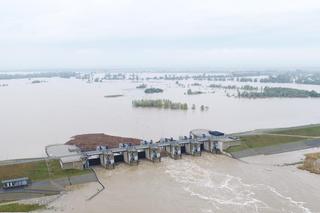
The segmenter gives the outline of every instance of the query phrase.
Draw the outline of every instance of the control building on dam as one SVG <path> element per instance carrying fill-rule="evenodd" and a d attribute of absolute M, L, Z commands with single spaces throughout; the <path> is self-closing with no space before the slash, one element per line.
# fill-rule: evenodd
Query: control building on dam
<path fill-rule="evenodd" d="M 82 152 L 76 145 L 64 145 L 62 144 L 46 146 L 46 152 L 49 158 L 59 159 L 61 168 L 66 169 L 84 169 L 93 166 L 100 165 L 108 169 L 114 169 L 116 164 L 119 162 L 124 162 L 130 165 L 138 165 L 140 159 L 146 159 L 153 162 L 161 162 L 161 157 L 168 156 L 176 160 L 181 159 L 183 154 L 195 156 L 200 156 L 203 151 L 215 154 L 227 154 L 223 151 L 230 147 L 241 144 L 238 138 L 226 135 L 222 132 L 206 130 L 202 129 L 191 130 L 189 136 L 182 136 L 178 139 L 168 138 L 164 138 L 157 142 L 149 141 L 141 141 L 140 145 L 136 145 L 120 143 L 118 148 L 109 148 L 105 146 L 97 146 L 95 150 Z"/>

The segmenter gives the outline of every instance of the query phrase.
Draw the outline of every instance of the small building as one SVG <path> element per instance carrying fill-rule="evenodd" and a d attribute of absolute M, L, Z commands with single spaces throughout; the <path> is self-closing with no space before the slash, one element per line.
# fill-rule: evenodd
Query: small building
<path fill-rule="evenodd" d="M 165 149 L 169 154 L 171 158 L 176 159 L 174 160 L 180 159 L 182 158 L 181 147 L 182 146 L 178 143 L 173 143 L 169 144 L 169 145 L 165 147 Z"/>
<path fill-rule="evenodd" d="M 187 143 L 185 145 L 185 149 L 186 153 L 194 156 L 201 156 L 201 145 L 200 143 L 196 141 L 191 141 L 193 142 Z"/>
<path fill-rule="evenodd" d="M 125 152 L 124 150 L 123 154 L 124 160 L 127 164 L 132 165 L 138 165 L 138 151 L 133 147 L 128 148 Z"/>
<path fill-rule="evenodd" d="M 10 189 L 15 188 L 28 186 L 30 182 L 29 178 L 28 177 L 25 177 L 21 178 L 5 180 L 1 181 L 2 187 L 4 189 Z"/>
<path fill-rule="evenodd" d="M 60 164 L 62 169 L 74 169 L 83 170 L 86 162 L 84 159 L 85 158 L 81 155 L 76 155 L 72 156 L 68 156 L 62 157 L 60 159 Z"/>
<path fill-rule="evenodd" d="M 145 154 L 146 158 L 154 162 L 159 161 L 160 163 L 161 159 L 161 153 L 160 153 L 161 151 L 159 147 L 155 144 L 150 144 L 148 148 L 145 149 Z"/>
<path fill-rule="evenodd" d="M 209 130 L 203 129 L 195 129 L 190 131 L 190 136 L 191 136 L 196 139 L 210 138 L 212 136 L 209 132 Z"/>
<path fill-rule="evenodd" d="M 219 131 L 212 131 L 204 129 L 196 129 L 191 131 L 190 130 L 190 135 L 192 135 L 195 139 L 199 141 L 203 141 L 204 146 L 204 150 L 209 151 L 214 153 L 218 153 L 219 152 L 224 153 L 224 149 L 225 150 L 232 146 L 236 146 L 240 144 L 240 142 L 239 138 L 231 136 Z"/>
<path fill-rule="evenodd" d="M 74 145 L 58 144 L 54 144 L 56 145 L 50 145 L 45 147 L 45 151 L 48 157 L 57 158 L 65 157 L 68 156 L 81 154 L 81 152 L 80 148 Z"/>
<path fill-rule="evenodd" d="M 208 131 L 209 134 L 216 137 L 222 136 L 226 135 L 222 132 L 218 131 Z"/>
<path fill-rule="evenodd" d="M 100 155 L 100 159 L 101 165 L 105 167 L 107 169 L 113 169 L 115 168 L 115 164 L 114 155 L 112 151 L 107 151 Z"/>

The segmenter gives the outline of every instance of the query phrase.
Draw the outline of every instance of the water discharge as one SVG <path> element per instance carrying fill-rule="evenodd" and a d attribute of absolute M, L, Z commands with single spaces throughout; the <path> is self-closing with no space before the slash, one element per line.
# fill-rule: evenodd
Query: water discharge
<path fill-rule="evenodd" d="M 197 164 L 191 159 L 191 160 L 180 161 L 169 165 L 166 171 L 176 182 L 186 185 L 188 185 L 182 188 L 193 196 L 207 201 L 211 203 L 215 210 L 222 210 L 232 212 L 237 212 L 241 211 L 246 212 L 277 212 L 285 209 L 286 212 L 311 212 L 308 208 L 304 207 L 303 202 L 298 202 L 289 197 L 284 196 L 273 187 L 263 184 L 245 184 L 242 179 L 228 174 L 218 173 L 213 170 L 208 169 L 208 161 L 206 161 L 201 166 Z"/>
<path fill-rule="evenodd" d="M 143 160 L 138 167 L 131 167 L 124 164 L 118 165 L 116 169 L 111 171 L 96 167 L 101 182 L 106 185 L 106 190 L 89 202 L 85 200 L 98 190 L 98 184 L 86 184 L 67 193 L 60 199 L 53 203 L 51 207 L 57 211 L 74 212 L 100 212 L 103 205 L 111 212 L 124 212 L 128 211 L 141 212 L 150 212 L 161 213 L 165 212 L 204 213 L 216 212 L 221 213 L 246 212 L 270 212 L 274 213 L 285 212 L 303 213 L 314 212 L 319 212 L 320 208 L 318 201 L 320 197 L 317 193 L 320 189 L 318 176 L 299 170 L 294 167 L 282 167 L 250 164 L 226 157 L 203 153 L 202 157 L 183 156 L 182 160 L 173 160 L 169 158 L 163 158 L 162 162 L 154 164 Z"/>

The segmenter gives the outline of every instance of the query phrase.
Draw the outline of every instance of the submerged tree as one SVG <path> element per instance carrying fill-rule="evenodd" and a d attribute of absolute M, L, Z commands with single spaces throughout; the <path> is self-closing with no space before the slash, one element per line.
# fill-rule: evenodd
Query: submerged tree
<path fill-rule="evenodd" d="M 170 109 L 181 110 L 188 110 L 188 106 L 187 103 L 172 102 L 172 101 L 166 99 L 162 99 L 150 100 L 143 99 L 139 100 L 134 100 L 132 103 L 133 106 L 136 107 L 156 108 Z"/>
<path fill-rule="evenodd" d="M 158 88 L 148 88 L 147 90 L 146 88 L 144 92 L 148 94 L 153 93 L 161 93 L 164 91 L 162 89 Z"/>

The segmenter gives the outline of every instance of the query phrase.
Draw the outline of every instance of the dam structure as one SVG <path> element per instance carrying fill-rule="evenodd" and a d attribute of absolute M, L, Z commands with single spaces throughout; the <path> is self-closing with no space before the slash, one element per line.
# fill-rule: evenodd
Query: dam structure
<path fill-rule="evenodd" d="M 161 162 L 161 157 L 168 156 L 176 160 L 182 158 L 182 154 L 185 154 L 195 156 L 201 156 L 201 152 L 205 151 L 216 154 L 228 154 L 223 151 L 230 147 L 238 145 L 240 144 L 239 139 L 235 137 L 226 135 L 223 133 L 216 131 L 210 131 L 201 129 L 191 130 L 189 136 L 180 136 L 179 139 L 167 138 L 160 139 L 158 142 L 148 141 L 141 141 L 139 145 L 135 145 L 123 143 L 120 143 L 118 148 L 109 148 L 105 146 L 97 146 L 96 150 L 90 151 L 82 151 L 74 145 L 51 145 L 46 147 L 46 152 L 49 158 L 60 160 L 60 164 L 63 169 L 82 169 L 89 168 L 93 166 L 100 165 L 107 169 L 114 169 L 117 162 L 124 162 L 130 165 L 138 165 L 140 159 L 146 159 L 152 162 Z"/>

